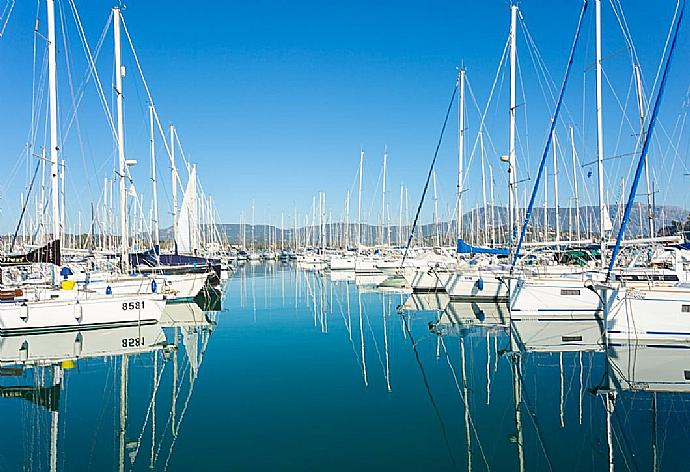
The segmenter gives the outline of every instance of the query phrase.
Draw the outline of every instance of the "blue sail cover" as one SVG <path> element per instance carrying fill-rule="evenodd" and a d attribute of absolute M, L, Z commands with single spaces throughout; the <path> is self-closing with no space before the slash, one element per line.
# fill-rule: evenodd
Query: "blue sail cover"
<path fill-rule="evenodd" d="M 489 254 L 501 256 L 509 256 L 509 252 L 507 248 L 489 248 L 473 246 L 467 243 L 462 239 L 457 239 L 457 252 L 460 254 Z"/>

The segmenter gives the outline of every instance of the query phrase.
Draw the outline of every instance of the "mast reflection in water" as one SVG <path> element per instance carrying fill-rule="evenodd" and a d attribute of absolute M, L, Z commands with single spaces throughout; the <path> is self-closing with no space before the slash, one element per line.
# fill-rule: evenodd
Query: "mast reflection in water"
<path fill-rule="evenodd" d="M 411 295 L 395 289 L 377 290 L 375 282 L 349 274 L 299 270 L 287 263 L 239 265 L 223 293 L 210 294 L 211 303 L 169 305 L 159 325 L 0 338 L 0 407 L 3 419 L 1 460 L 5 470 L 399 470 L 685 470 L 686 421 L 690 386 L 690 348 L 660 341 L 651 346 L 638 341 L 606 345 L 602 319 L 512 318 L 505 305 L 452 302 L 444 293 Z"/>

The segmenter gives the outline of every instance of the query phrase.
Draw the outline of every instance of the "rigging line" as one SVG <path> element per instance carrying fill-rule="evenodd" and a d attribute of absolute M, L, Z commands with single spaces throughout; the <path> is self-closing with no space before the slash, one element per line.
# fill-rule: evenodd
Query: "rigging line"
<path fill-rule="evenodd" d="M 163 362 L 162 367 L 156 379 L 155 378 L 154 386 L 149 403 L 141 429 L 141 430 L 137 439 L 137 443 L 134 449 L 134 456 L 139 455 L 138 454 L 146 427 L 150 416 L 152 411 L 152 406 L 161 382 L 162 376 L 166 366 L 168 365 L 168 362 Z M 158 351 L 154 351 L 154 356 L 158 356 Z"/>
<path fill-rule="evenodd" d="M 91 68 L 88 68 L 78 88 L 76 106 L 72 111 L 67 124 L 63 132 L 64 137 L 68 135 L 73 122 L 76 117 L 77 109 L 80 105 L 84 95 L 87 86 L 93 74 Z M 94 61 L 98 60 L 103 45 L 112 20 L 112 14 L 107 19 L 94 51 Z"/>
<path fill-rule="evenodd" d="M 182 411 L 181 411 L 178 423 L 178 428 L 182 423 L 186 412 L 188 408 L 195 385 L 198 377 L 196 376 L 190 381 L 190 385 L 187 396 L 184 403 Z M 176 434 L 173 438 L 170 447 L 167 458 L 166 458 L 164 470 L 167 470 L 168 468 L 169 461 L 172 455 L 173 451 L 178 435 Z M 210 334 L 202 344 L 199 362 L 197 366 L 197 373 L 201 366 L 203 359 L 203 355 L 208 345 L 210 338 Z"/>
<path fill-rule="evenodd" d="M 96 67 L 94 58 L 89 47 L 85 32 L 82 25 L 80 17 L 75 4 L 73 0 L 69 0 L 73 18 L 74 18 L 82 45 L 86 54 L 88 63 L 93 73 L 99 98 L 107 119 L 112 134 L 115 140 L 117 140 L 117 133 L 112 115 L 110 111 Z M 112 21 L 112 12 L 111 14 L 108 21 Z"/>
<path fill-rule="evenodd" d="M 685 0 L 682 0 L 682 5 L 675 24 L 673 37 L 666 60 L 650 121 L 647 128 L 641 154 L 630 191 L 628 200 L 626 203 L 625 211 L 614 249 L 612 254 L 607 273 L 606 281 L 609 281 L 611 273 L 617 257 L 634 201 L 643 167 L 646 161 L 650 140 L 654 130 L 658 113 L 663 96 L 666 82 L 672 61 L 673 55 L 677 42 L 679 28 L 682 22 L 685 6 Z"/>
<path fill-rule="evenodd" d="M 405 314 L 401 314 L 404 329 L 409 339 L 415 355 L 416 362 L 420 370 L 427 395 L 437 418 L 438 419 L 446 449 L 453 465 L 453 469 L 457 469 L 457 465 L 449 442 L 446 427 L 438 406 L 433 396 L 429 382 L 424 368 L 420 358 L 416 343 L 413 337 L 409 326 L 409 322 Z"/>
<path fill-rule="evenodd" d="M 628 49 L 630 52 L 630 57 L 632 65 L 639 65 L 640 63 L 634 43 L 623 10 L 622 6 L 619 0 L 615 0 L 615 5 L 613 0 L 609 0 L 609 2 L 623 34 L 624 39 L 628 45 Z"/>
<path fill-rule="evenodd" d="M 620 147 L 621 136 L 623 131 L 623 126 L 624 122 L 627 122 L 633 135 L 638 134 L 635 145 L 635 151 L 632 155 L 636 154 L 641 142 L 642 136 L 632 123 L 625 110 L 624 103 L 626 104 L 629 102 L 633 87 L 633 81 L 634 77 L 631 77 L 629 84 L 628 92 L 625 101 L 626 102 L 621 102 L 620 98 L 617 93 L 616 93 L 610 80 L 604 69 L 602 67 L 602 73 L 609 87 L 611 92 L 615 98 L 624 119 L 620 123 L 616 143 L 614 147 L 614 154 L 618 154 Z M 622 161 L 618 160 L 619 165 L 612 169 L 614 175 L 621 173 Z M 626 175 L 626 181 L 628 180 L 633 167 L 631 162 Z M 610 202 L 610 197 L 606 199 Z"/>
<path fill-rule="evenodd" d="M 33 143 L 31 137 L 32 137 L 35 129 L 36 115 L 36 67 L 37 37 L 38 15 L 40 0 L 36 0 L 36 25 L 33 37 L 32 54 L 32 78 L 31 101 L 31 124 L 27 144 L 30 147 Z M 28 182 L 29 163 L 28 154 L 27 157 L 27 180 Z M 27 154 L 31 152 L 27 149 Z"/>
<path fill-rule="evenodd" d="M 383 360 L 381 354 L 371 323 L 368 313 L 366 309 L 366 305 L 363 305 L 363 312 L 366 319 L 367 325 L 372 338 L 379 362 L 381 366 L 385 377 L 385 368 Z"/>
<path fill-rule="evenodd" d="M 22 210 L 19 218 L 17 224 L 15 231 L 12 237 L 10 248 L 10 254 L 14 249 L 16 239 L 27 207 L 29 203 L 29 197 L 35 181 L 36 176 L 38 172 L 41 162 L 42 161 L 38 160 L 28 189 L 27 194 L 23 203 Z"/>
<path fill-rule="evenodd" d="M 7 26 L 15 5 L 15 0 L 9 0 L 6 4 L 1 15 L 0 14 L 0 19 L 4 19 L 2 27 L 0 30 L 0 38 L 3 37 Z"/>
<path fill-rule="evenodd" d="M 451 361 L 443 336 L 439 335 L 440 341 L 443 348 L 446 359 L 453 378 L 459 396 L 468 412 L 468 416 L 481 454 L 487 470 L 491 470 L 482 446 L 474 420 L 469 412 L 469 399 L 466 399 L 462 393 L 456 371 Z"/>
<path fill-rule="evenodd" d="M 428 173 L 426 181 L 416 213 L 414 221 L 410 232 L 401 263 L 401 268 L 403 266 L 408 254 L 409 248 L 416 230 L 423 203 L 427 192 L 438 154 L 443 138 L 448 121 L 458 90 L 458 84 L 456 80 L 446 113 L 434 154 Z"/>
<path fill-rule="evenodd" d="M 65 23 L 64 10 L 61 2 L 59 4 L 59 10 L 62 36 L 66 69 L 70 94 L 75 122 L 78 142 L 85 174 L 84 176 L 87 185 L 89 198 L 93 193 L 90 176 L 95 174 L 95 167 L 92 159 L 91 161 L 94 173 L 90 175 L 87 163 L 84 146 L 79 119 L 77 117 L 77 104 L 75 100 L 74 89 L 73 85 L 69 51 L 65 29 Z M 62 149 L 68 137 L 68 131 L 62 133 L 61 142 Z M 66 170 L 63 167 L 63 172 Z"/>
<path fill-rule="evenodd" d="M 517 74 L 519 78 L 520 89 L 522 97 L 522 103 L 520 107 L 523 117 L 524 131 L 525 141 L 523 146 L 522 135 L 516 131 L 515 135 L 522 156 L 528 156 L 530 148 L 529 141 L 529 127 L 528 122 L 529 116 L 527 111 L 528 103 L 522 66 L 520 56 L 516 54 L 516 64 Z M 530 160 L 525 158 L 524 162 L 527 168 L 527 173 L 528 179 L 531 174 Z M 517 193 L 520 182 L 516 175 L 516 184 L 515 188 Z M 548 107 L 548 103 L 545 97 L 545 106 Z M 517 120 L 517 109 L 515 113 Z"/>
<path fill-rule="evenodd" d="M 584 16 L 588 6 L 588 1 L 584 0 L 571 50 L 559 96 L 553 116 L 551 120 L 550 131 L 547 136 L 546 144 L 542 156 L 536 180 L 533 189 L 529 205 L 526 211 L 525 219 L 517 245 L 511 266 L 511 272 L 517 261 L 525 234 L 530 221 L 536 195 L 546 162 L 553 135 L 553 131 L 557 122 L 567 83 L 572 67 L 574 55 L 580 36 Z"/>
<path fill-rule="evenodd" d="M 516 372 L 519 384 L 521 385 L 520 391 L 522 400 L 521 403 L 524 407 L 535 429 L 537 440 L 541 449 L 549 469 L 549 470 L 554 471 L 553 467 L 542 433 L 542 429 L 536 413 L 530 407 L 530 397 L 525 380 L 522 374 L 522 370 L 520 363 L 521 356 L 516 353 L 513 353 L 517 359 L 512 362 L 517 362 L 517 366 Z"/>
<path fill-rule="evenodd" d="M 146 80 L 137 54 L 133 44 L 133 41 L 129 33 L 124 16 L 121 13 L 120 18 L 126 36 L 136 65 L 146 92 L 149 102 L 153 108 L 154 115 L 159 132 L 163 138 L 162 140 L 167 154 L 172 164 L 172 147 L 175 144 L 171 142 L 169 146 L 165 137 L 165 133 L 162 127 L 155 104 Z M 179 172 L 177 176 L 179 184 Z"/>
<path fill-rule="evenodd" d="M 506 60 L 510 44 L 510 37 L 507 38 L 505 45 L 492 84 L 484 109 L 481 113 L 480 117 L 479 128 L 480 131 L 484 130 L 487 136 L 489 135 L 488 130 L 485 126 L 485 120 L 490 106 L 492 102 L 496 86 L 499 82 L 499 78 L 501 75 L 501 71 L 504 70 L 503 66 Z M 475 155 L 477 147 L 479 143 L 479 134 L 477 134 L 470 153 L 470 160 L 474 154 Z M 470 86 L 469 81 L 466 76 L 466 83 L 471 96 L 479 112 L 478 104 L 472 89 Z M 497 152 L 489 136 L 490 142 L 495 153 Z"/>
<path fill-rule="evenodd" d="M 667 34 L 657 70 L 652 86 L 651 90 L 655 90 L 662 70 L 664 58 L 668 50 L 671 39 L 673 32 L 673 26 L 674 22 L 679 15 L 680 1 L 676 1 L 676 6 L 672 20 Z M 645 111 L 645 116 L 649 116 L 650 108 L 652 104 L 650 99 L 647 104 L 647 107 Z M 683 1 L 683 7 L 685 4 L 684 0 Z"/>

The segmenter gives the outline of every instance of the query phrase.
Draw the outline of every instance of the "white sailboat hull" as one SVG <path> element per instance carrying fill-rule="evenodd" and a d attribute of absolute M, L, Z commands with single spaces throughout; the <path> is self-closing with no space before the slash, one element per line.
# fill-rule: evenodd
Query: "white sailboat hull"
<path fill-rule="evenodd" d="M 609 341 L 648 340 L 658 339 L 685 342 L 690 342 L 690 289 L 681 287 L 668 286 L 662 287 L 621 289 L 610 304 L 607 323 Z"/>
<path fill-rule="evenodd" d="M 91 290 L 97 293 L 106 294 L 109 287 L 111 295 L 120 295 L 149 294 L 160 293 L 165 294 L 169 300 L 192 299 L 199 293 L 204 286 L 208 278 L 208 273 L 192 273 L 188 274 L 160 275 L 143 277 L 138 276 L 132 277 L 122 277 L 88 282 L 83 285 L 84 289 Z"/>
<path fill-rule="evenodd" d="M 82 292 L 62 296 L 63 290 L 57 298 L 37 301 L 17 300 L 0 303 L 0 334 L 19 334 L 27 332 L 64 331 L 126 325 L 134 325 L 158 322 L 166 303 L 165 297 L 158 295 L 116 295 L 108 296 Z"/>
<path fill-rule="evenodd" d="M 563 278 L 548 278 L 542 279 L 527 278 L 519 280 L 511 279 L 511 313 L 514 319 L 568 319 L 575 320 L 579 319 L 590 320 L 603 317 L 603 306 L 598 294 L 585 287 L 585 281 L 580 278 L 567 279 Z"/>
<path fill-rule="evenodd" d="M 411 268 L 402 270 L 402 274 L 409 286 L 414 292 L 445 292 L 446 290 L 445 286 L 452 274 L 447 271 L 438 271 L 430 268 L 422 269 Z"/>
<path fill-rule="evenodd" d="M 489 271 L 485 272 L 456 272 L 450 275 L 445 285 L 446 290 L 452 300 L 479 301 L 496 301 L 500 302 L 507 301 L 509 292 L 506 274 Z"/>

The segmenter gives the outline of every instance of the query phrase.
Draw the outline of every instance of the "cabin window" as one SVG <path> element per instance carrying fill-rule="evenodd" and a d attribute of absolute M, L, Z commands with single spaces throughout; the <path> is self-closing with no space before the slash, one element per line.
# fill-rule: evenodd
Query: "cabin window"
<path fill-rule="evenodd" d="M 690 372 L 689 370 L 685 370 L 684 373 L 684 379 L 686 380 L 690 380 Z"/>
<path fill-rule="evenodd" d="M 686 304 L 682 305 L 681 312 L 684 313 L 690 313 L 690 305 L 684 305 Z"/>
<path fill-rule="evenodd" d="M 582 342 L 582 336 L 562 336 L 562 342 Z"/>
<path fill-rule="evenodd" d="M 578 289 L 561 289 L 560 293 L 562 296 L 566 295 L 564 296 L 580 295 L 580 290 Z"/>

